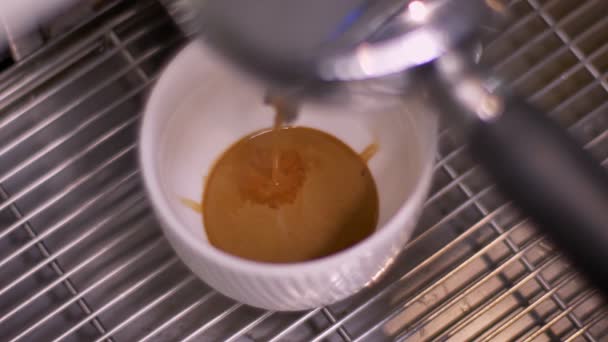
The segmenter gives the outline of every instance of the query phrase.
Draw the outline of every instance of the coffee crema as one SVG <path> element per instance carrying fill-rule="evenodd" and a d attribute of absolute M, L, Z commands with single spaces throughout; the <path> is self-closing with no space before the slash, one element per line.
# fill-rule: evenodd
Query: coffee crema
<path fill-rule="evenodd" d="M 276 263 L 300 262 L 330 255 L 353 245 L 370 235 L 375 229 L 378 218 L 378 196 L 376 186 L 365 161 L 375 153 L 376 145 L 361 156 L 341 141 L 331 135 L 315 129 L 303 127 L 277 127 L 252 134 L 237 141 L 219 158 L 208 176 L 202 202 L 203 220 L 208 239 L 212 245 L 230 254 L 251 260 Z"/>

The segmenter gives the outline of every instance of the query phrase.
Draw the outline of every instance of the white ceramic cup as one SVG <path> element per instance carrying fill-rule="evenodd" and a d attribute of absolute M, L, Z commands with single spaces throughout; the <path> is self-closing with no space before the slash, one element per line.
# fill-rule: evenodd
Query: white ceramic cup
<path fill-rule="evenodd" d="M 247 134 L 272 126 L 274 111 L 262 102 L 265 90 L 258 81 L 236 70 L 202 43 L 197 41 L 183 49 L 167 67 L 153 90 L 146 106 L 140 133 L 139 155 L 145 184 L 167 239 L 187 266 L 204 281 L 221 293 L 252 306 L 273 310 L 300 310 L 330 304 L 351 295 L 379 278 L 395 258 L 411 235 L 430 186 L 437 135 L 436 117 L 421 102 L 402 98 L 356 95 L 348 104 L 336 105 L 305 103 L 295 124 L 319 129 L 335 136 L 358 152 L 374 141 L 379 144 L 379 150 L 369 163 L 379 193 L 379 222 L 376 230 L 372 235 L 350 248 L 323 258 L 299 263 L 275 264 L 252 261 L 230 255 L 210 245 L 207 239 L 201 216 L 182 203 L 182 197 L 200 201 L 206 177 L 217 158 L 233 143 Z"/>

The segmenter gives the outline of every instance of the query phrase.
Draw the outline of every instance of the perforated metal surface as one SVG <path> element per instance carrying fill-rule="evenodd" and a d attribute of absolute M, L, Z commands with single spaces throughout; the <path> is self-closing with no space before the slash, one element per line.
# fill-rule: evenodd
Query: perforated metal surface
<path fill-rule="evenodd" d="M 162 7 L 154 1 L 117 1 L 108 3 L 69 32 L 46 43 L 42 49 L 0 73 L 0 333 L 0 340 L 47 341 L 152 341 L 196 340 L 207 341 L 383 341 L 543 340 L 608 341 L 608 315 L 595 290 L 589 289 L 557 251 L 494 190 L 493 186 L 471 160 L 462 143 L 449 128 L 442 130 L 433 190 L 413 241 L 408 244 L 396 265 L 379 284 L 333 306 L 300 313 L 274 313 L 243 306 L 217 294 L 192 275 L 175 256 L 161 234 L 143 192 L 134 155 L 137 122 L 145 96 L 164 62 L 185 41 Z M 492 34 L 485 45 L 484 59 L 504 78 L 570 130 L 601 161 L 608 159 L 608 1 L 523 0 L 511 2 L 512 20 L 503 32 Z"/>

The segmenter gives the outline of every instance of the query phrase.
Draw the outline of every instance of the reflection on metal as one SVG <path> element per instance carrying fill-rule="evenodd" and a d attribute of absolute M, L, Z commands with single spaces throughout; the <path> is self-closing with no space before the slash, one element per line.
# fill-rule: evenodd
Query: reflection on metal
<path fill-rule="evenodd" d="M 6 41 L 12 56 L 13 60 L 18 61 L 24 58 L 30 54 L 37 50 L 43 45 L 43 41 L 42 36 L 38 30 L 34 30 L 31 32 L 25 34 L 19 33 L 14 32 L 10 26 L 4 24 L 4 30 Z"/>

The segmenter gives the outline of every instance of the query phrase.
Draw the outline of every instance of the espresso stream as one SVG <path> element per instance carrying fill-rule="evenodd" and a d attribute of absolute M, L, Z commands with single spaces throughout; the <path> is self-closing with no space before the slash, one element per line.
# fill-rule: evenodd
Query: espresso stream
<path fill-rule="evenodd" d="M 280 117 L 281 103 L 272 102 L 278 114 L 272 129 L 251 134 L 236 142 L 219 158 L 208 177 L 202 203 L 204 225 L 210 243 L 221 250 L 240 257 L 258 261 L 279 263 L 304 261 L 329 255 L 344 249 L 362 240 L 374 231 L 378 216 L 378 198 L 376 186 L 364 159 L 371 158 L 377 146 L 368 150 L 363 158 L 338 139 L 322 131 L 303 127 L 282 127 Z"/>

